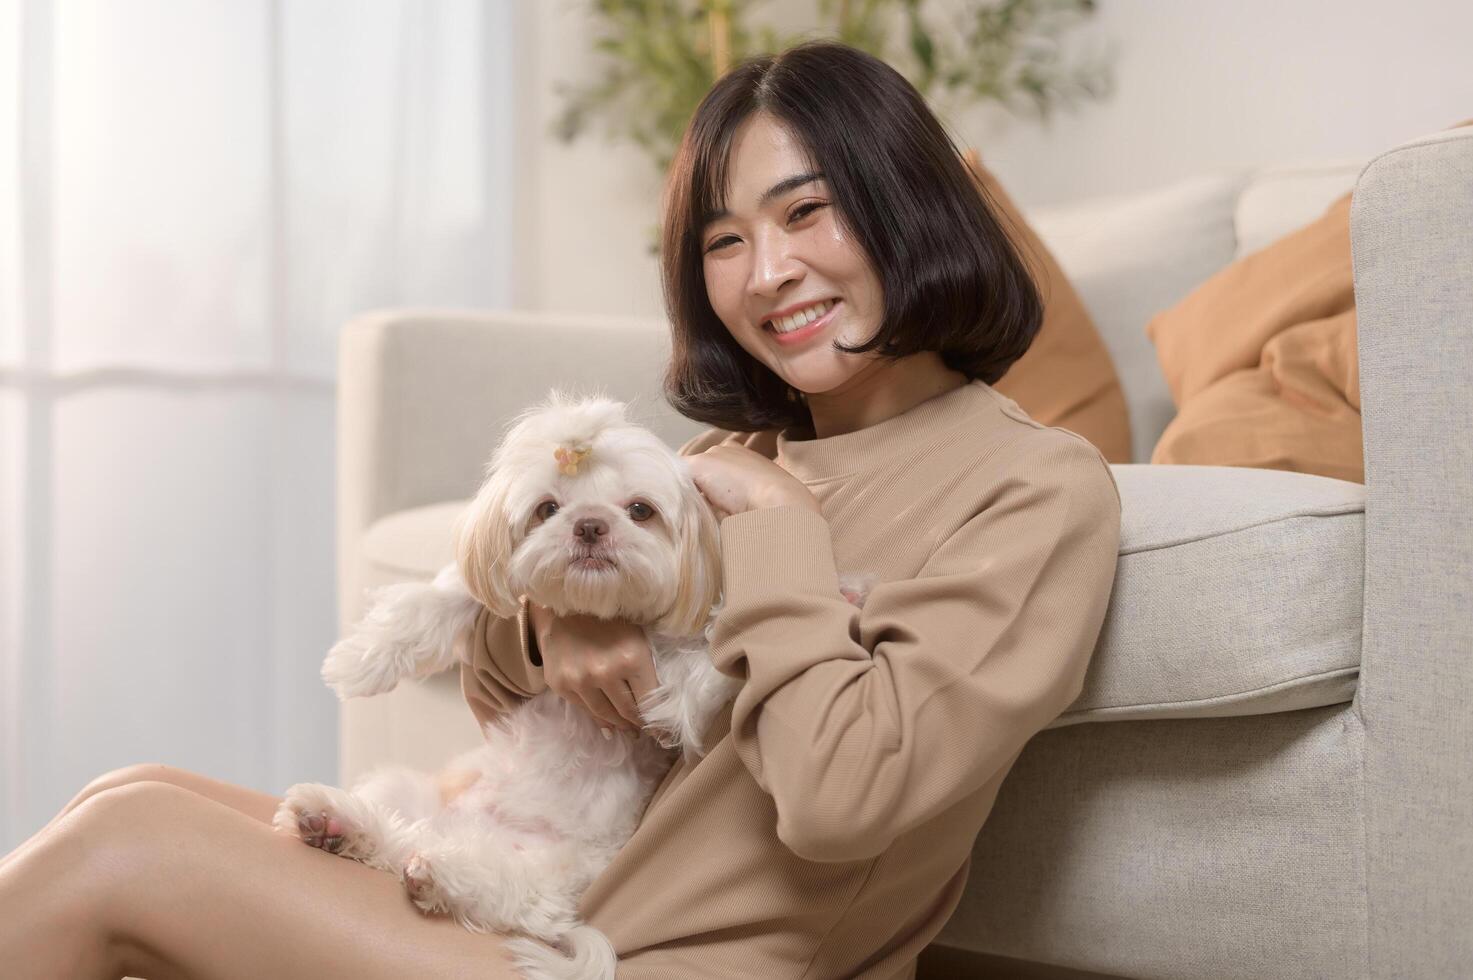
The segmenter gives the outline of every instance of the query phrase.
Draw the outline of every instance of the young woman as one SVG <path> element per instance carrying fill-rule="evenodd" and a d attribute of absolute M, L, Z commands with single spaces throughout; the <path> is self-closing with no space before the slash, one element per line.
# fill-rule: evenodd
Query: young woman
<path fill-rule="evenodd" d="M 715 85 L 693 117 L 670 173 L 664 209 L 663 275 L 674 343 L 665 395 L 682 414 L 714 427 L 682 446 L 697 484 L 720 517 L 725 605 L 713 632 L 713 661 L 746 684 L 705 741 L 714 749 L 694 767 L 677 763 L 654 795 L 633 838 L 583 897 L 581 912 L 615 944 L 621 977 L 904 978 L 955 908 L 970 870 L 971 845 L 1022 746 L 1077 698 L 1109 599 L 1119 542 L 1119 499 L 1105 458 L 1078 434 L 1041 425 L 991 387 L 1031 344 L 1042 318 L 1038 293 L 950 140 L 913 88 L 884 63 L 838 43 L 814 42 L 737 66 Z M 134 767 L 100 778 L 0 867 L 0 964 L 9 977 L 290 977 L 511 976 L 498 940 L 419 913 L 393 878 L 272 832 L 268 824 L 278 799 L 165 767 Z M 638 725 L 636 701 L 654 681 L 642 630 L 628 623 L 552 617 L 535 604 L 513 620 L 483 616 L 464 653 L 462 687 L 478 720 L 549 687 L 620 729 Z M 839 571 L 867 573 L 873 581 L 861 608 L 838 591 Z"/>

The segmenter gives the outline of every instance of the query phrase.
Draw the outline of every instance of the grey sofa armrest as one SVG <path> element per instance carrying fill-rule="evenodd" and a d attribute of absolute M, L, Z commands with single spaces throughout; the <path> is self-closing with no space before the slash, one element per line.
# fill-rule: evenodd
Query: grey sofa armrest
<path fill-rule="evenodd" d="M 664 320 L 518 311 L 474 312 L 409 310 L 371 312 L 348 322 L 339 338 L 337 549 L 340 629 L 347 631 L 362 615 L 357 557 L 363 531 L 382 516 L 407 508 L 472 496 L 480 482 L 484 466 L 508 422 L 555 387 L 583 394 L 598 392 L 629 403 L 629 413 L 675 445 L 704 428 L 671 412 L 659 392 L 669 353 L 668 329 Z"/>
<path fill-rule="evenodd" d="M 1428 136 L 1380 155 L 1365 168 L 1354 191 L 1351 219 L 1367 485 L 1363 654 L 1356 705 L 1365 730 L 1366 835 L 1370 976 L 1463 976 L 1473 960 L 1473 728 L 1473 509 L 1473 247 L 1473 127 Z"/>

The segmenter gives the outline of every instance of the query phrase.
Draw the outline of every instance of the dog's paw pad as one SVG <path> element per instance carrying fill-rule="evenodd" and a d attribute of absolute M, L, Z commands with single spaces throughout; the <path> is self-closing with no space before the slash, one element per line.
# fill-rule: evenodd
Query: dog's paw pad
<path fill-rule="evenodd" d="M 304 843 L 336 854 L 343 850 L 345 841 L 350 837 L 353 828 L 339 817 L 326 810 L 311 811 L 301 810 L 296 813 L 298 834 Z"/>
<path fill-rule="evenodd" d="M 344 842 L 347 837 L 347 829 L 342 821 L 325 810 L 316 815 L 304 814 L 299 824 L 304 842 L 332 853 L 339 853 L 343 848 Z"/>
<path fill-rule="evenodd" d="M 341 794 L 333 788 L 307 784 L 292 786 L 272 820 L 276 827 L 299 838 L 303 843 L 337 855 L 362 860 L 372 857 L 377 848 L 369 835 L 356 822 L 345 817 L 333 796 Z"/>

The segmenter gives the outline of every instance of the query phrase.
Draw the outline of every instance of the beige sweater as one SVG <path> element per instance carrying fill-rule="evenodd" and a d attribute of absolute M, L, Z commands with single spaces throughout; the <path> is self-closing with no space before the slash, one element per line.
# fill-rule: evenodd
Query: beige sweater
<path fill-rule="evenodd" d="M 745 445 L 793 472 L 815 495 L 824 513 L 788 506 L 736 514 L 720 521 L 725 603 L 713 631 L 712 658 L 720 671 L 747 681 L 706 740 L 713 750 L 693 767 L 677 762 L 654 795 L 635 834 L 582 898 L 584 919 L 607 934 L 620 957 L 619 980 L 718 978 L 903 980 L 914 976 L 916 957 L 953 913 L 969 874 L 971 846 L 1024 743 L 1076 700 L 1105 614 L 1119 548 L 1120 502 L 1112 471 L 1093 445 L 1068 430 L 1042 426 L 984 382 L 975 380 L 865 429 L 818 440 L 801 431 L 738 433 L 709 429 L 680 448 L 688 456 L 721 442 Z M 514 620 L 482 615 L 462 669 L 462 690 L 480 722 L 546 688 L 524 612 Z M 862 610 L 842 598 L 836 578 L 841 569 L 878 575 Z"/>

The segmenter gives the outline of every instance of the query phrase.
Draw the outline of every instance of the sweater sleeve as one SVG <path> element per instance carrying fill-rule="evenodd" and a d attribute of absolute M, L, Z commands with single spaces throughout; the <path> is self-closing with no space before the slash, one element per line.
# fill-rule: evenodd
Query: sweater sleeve
<path fill-rule="evenodd" d="M 527 612 L 527 601 L 525 597 L 515 618 L 498 617 L 482 607 L 460 651 L 462 694 L 481 727 L 501 713 L 546 690 L 541 659 Z"/>
<path fill-rule="evenodd" d="M 895 837 L 932 819 L 1007 769 L 1029 739 L 1078 698 L 1108 604 L 1119 549 L 1120 503 L 1112 475 L 1097 450 L 1074 438 L 1019 462 L 975 504 L 973 515 L 936 547 L 915 578 L 876 585 L 861 610 L 841 597 L 827 519 L 803 507 L 786 506 L 731 515 L 720 522 L 725 601 L 712 632 L 712 658 L 721 673 L 746 680 L 734 702 L 730 727 L 735 749 L 752 776 L 776 803 L 778 837 L 798 856 L 811 861 L 855 861 L 880 854 Z"/>

